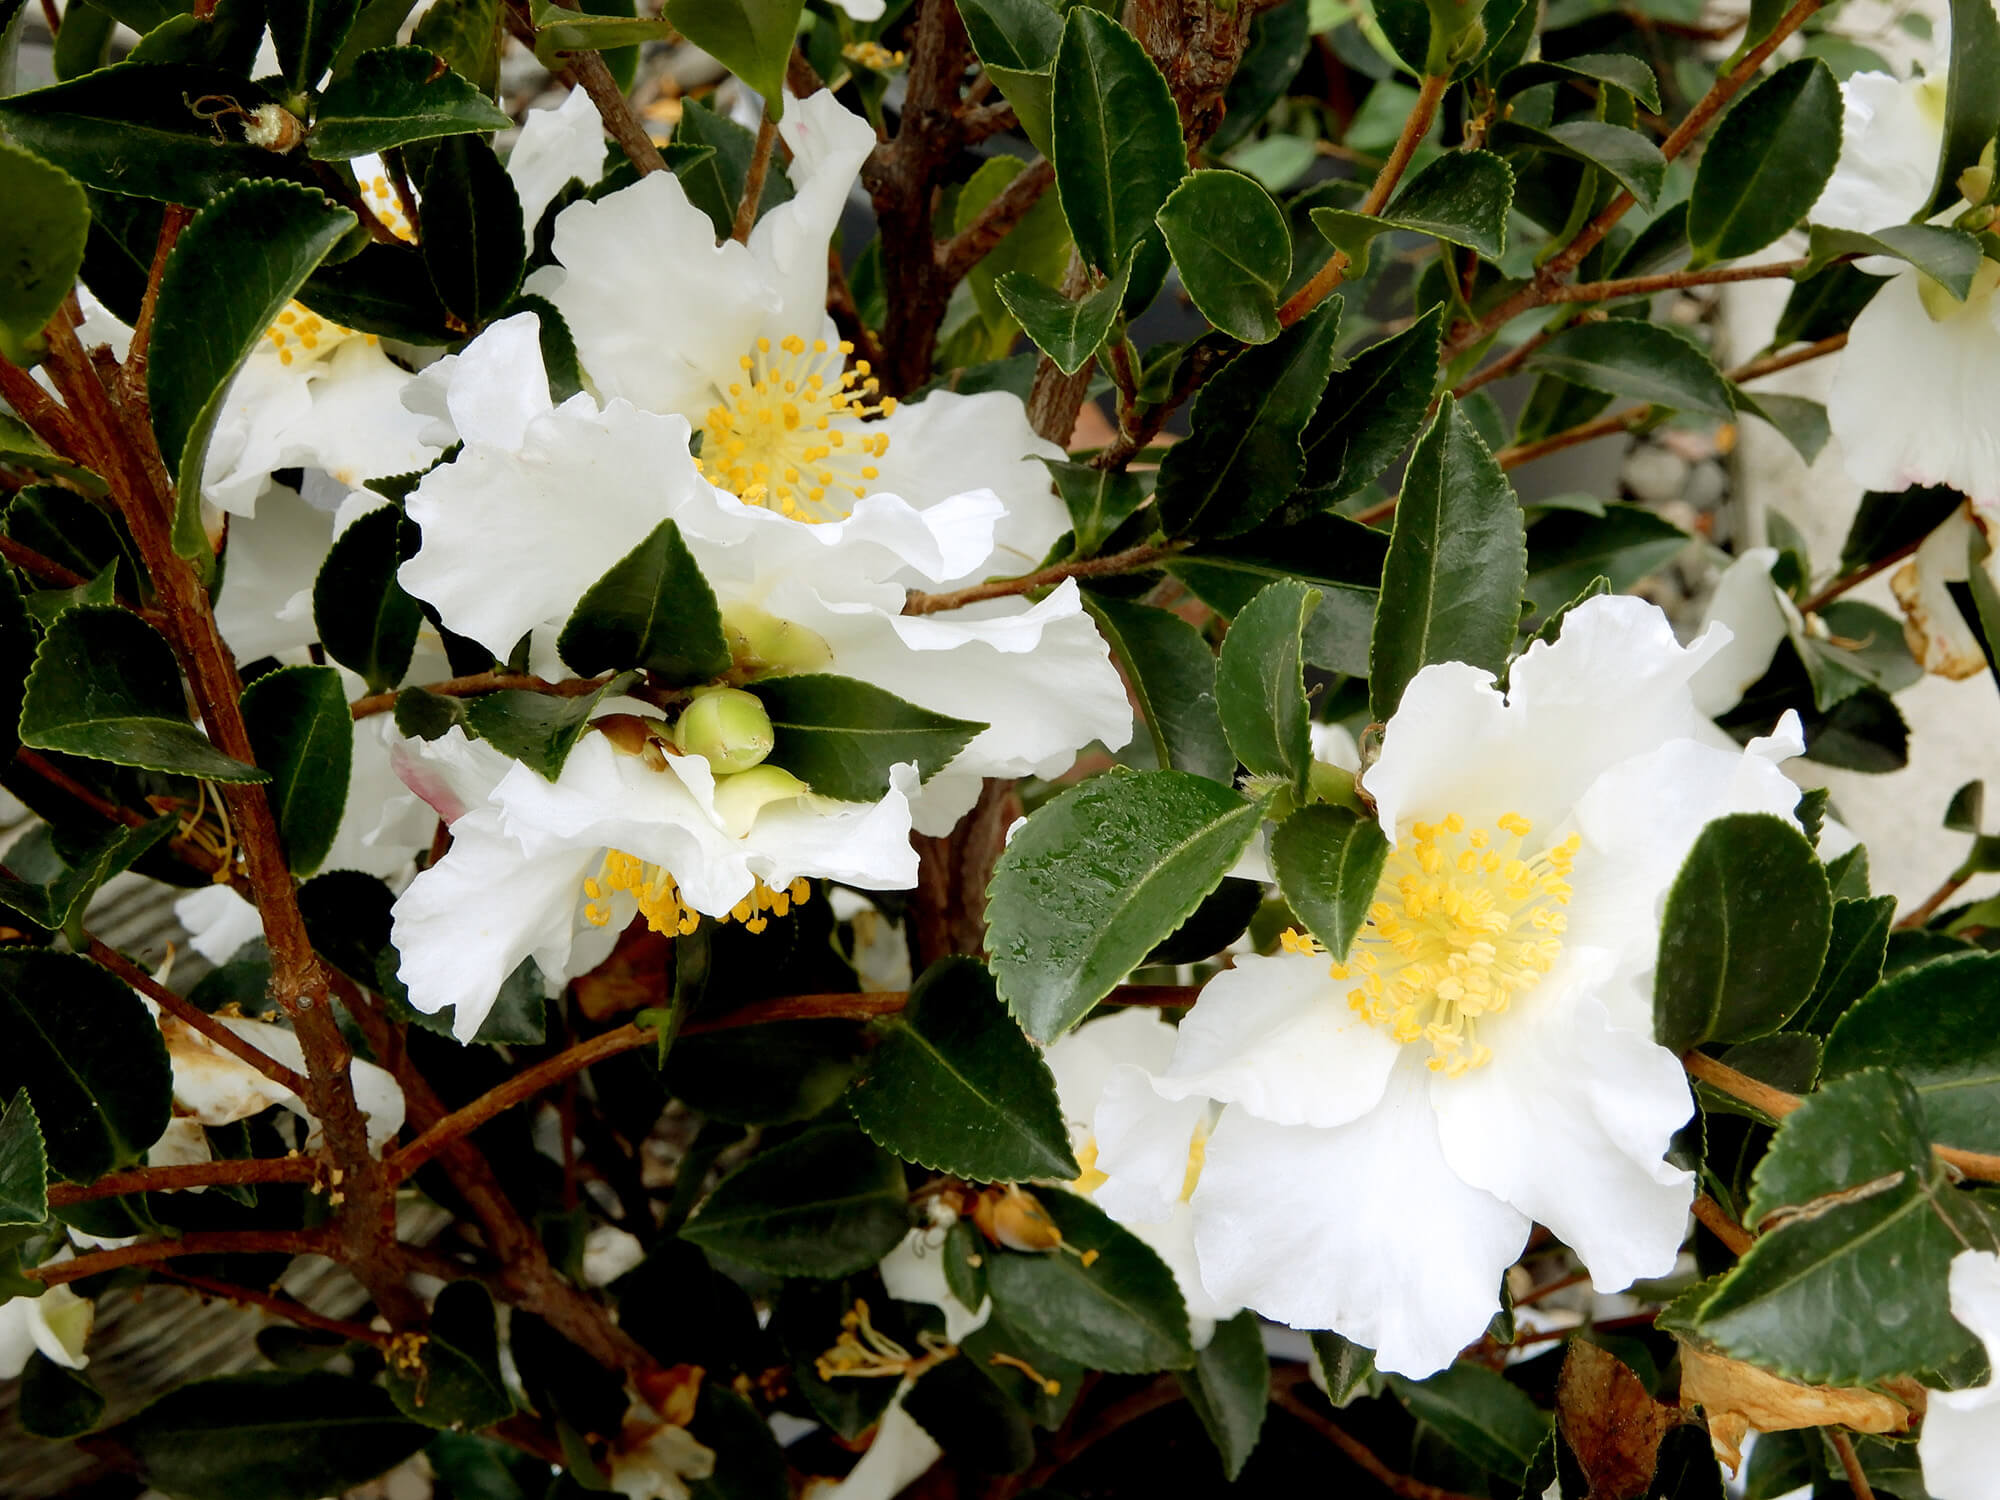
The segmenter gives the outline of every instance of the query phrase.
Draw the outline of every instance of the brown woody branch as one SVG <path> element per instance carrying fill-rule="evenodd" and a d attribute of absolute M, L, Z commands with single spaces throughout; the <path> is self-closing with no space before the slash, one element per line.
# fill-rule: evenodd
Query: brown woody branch
<path fill-rule="evenodd" d="M 296 1155 L 276 1158 L 256 1158 L 137 1168 L 110 1173 L 89 1183 L 55 1183 L 48 1188 L 48 1201 L 52 1207 L 141 1192 L 176 1191 L 217 1186 L 236 1186 L 261 1183 L 302 1183 L 314 1181 L 323 1169 L 315 1158 Z"/>
<path fill-rule="evenodd" d="M 536 676 L 490 671 L 424 684 L 420 690 L 443 696 L 464 697 L 509 690 L 531 691 L 557 697 L 586 696 L 604 685 L 608 677 L 550 681 Z M 360 697 L 350 704 L 350 716 L 356 720 L 393 710 L 402 689 Z"/>
<path fill-rule="evenodd" d="M 261 1291 L 169 1268 L 163 1268 L 157 1273 L 209 1298 L 218 1298 L 264 1311 L 298 1326 L 332 1334 L 376 1347 L 386 1347 L 393 1342 L 395 1335 L 316 1312 L 294 1298 L 268 1291 Z"/>
<path fill-rule="evenodd" d="M 939 273 L 955 284 L 1004 238 L 1034 206 L 1054 182 L 1054 167 L 1047 159 L 1039 159 L 1019 172 L 979 213 L 967 227 L 935 251 Z"/>
<path fill-rule="evenodd" d="M 297 1254 L 334 1254 L 338 1239 L 328 1228 L 302 1230 L 201 1232 L 82 1254 L 66 1261 L 44 1263 L 22 1271 L 23 1275 L 53 1287 L 130 1266 L 146 1265 L 185 1256 L 276 1253 Z"/>
<path fill-rule="evenodd" d="M 95 937 L 87 936 L 86 956 L 147 997 L 167 1013 L 303 1101 L 309 1097 L 308 1081 L 289 1067 L 266 1054 L 212 1016 L 154 979 L 145 969 Z"/>
<path fill-rule="evenodd" d="M 1108 576 L 1143 570 L 1177 554 L 1186 544 L 1144 545 L 1099 557 L 1058 564 L 1020 577 L 998 580 L 943 593 L 909 592 L 902 613 L 909 615 L 931 614 L 997 598 L 1016 596 L 1059 583 L 1066 579 Z"/>
<path fill-rule="evenodd" d="M 768 105 L 759 124 L 741 195 L 733 221 L 731 238 L 746 245 L 756 222 L 778 134 L 777 122 Z"/>

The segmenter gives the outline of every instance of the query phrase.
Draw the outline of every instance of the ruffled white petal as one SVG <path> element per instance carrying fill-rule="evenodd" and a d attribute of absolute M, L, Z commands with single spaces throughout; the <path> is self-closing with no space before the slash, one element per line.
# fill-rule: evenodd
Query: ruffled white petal
<path fill-rule="evenodd" d="M 1149 1007 L 1126 1007 L 1084 1023 L 1050 1044 L 1044 1055 L 1055 1080 L 1058 1100 L 1073 1128 L 1087 1130 L 1115 1073 L 1132 1065 L 1146 1073 L 1162 1073 L 1172 1061 L 1177 1029 Z"/>
<path fill-rule="evenodd" d="M 1798 620 L 1796 608 L 1771 579 L 1770 570 L 1779 555 L 1774 547 L 1749 548 L 1724 570 L 1704 615 L 1704 626 L 1719 623 L 1727 630 L 1722 647 L 1697 671 L 1690 683 L 1697 711 L 1713 718 L 1736 706 L 1745 691 L 1768 672 L 1773 656 Z"/>
<path fill-rule="evenodd" d="M 312 587 L 335 534 L 335 517 L 288 487 L 272 483 L 258 497 L 254 514 L 238 514 L 230 518 L 225 565 L 215 607 L 218 626 L 237 658 L 245 662 L 297 650 L 318 639 L 312 606 Z"/>
<path fill-rule="evenodd" d="M 957 1344 L 986 1323 L 991 1313 L 991 1299 L 982 1300 L 979 1309 L 967 1309 L 950 1291 L 944 1269 L 946 1235 L 936 1228 L 914 1228 L 878 1265 L 888 1295 L 898 1301 L 925 1304 L 936 1307 L 944 1314 L 946 1340 Z"/>
<path fill-rule="evenodd" d="M 276 1104 L 310 1122 L 309 1144 L 319 1141 L 320 1127 L 298 1096 L 186 1025 L 172 1018 L 161 1018 L 160 1028 L 172 1069 L 175 1107 L 205 1125 L 222 1125 L 253 1116 Z M 349 1075 L 357 1105 L 364 1115 L 370 1149 L 378 1154 L 403 1126 L 405 1106 L 400 1087 L 389 1072 L 358 1057 L 350 1062 Z M 275 1024 L 226 1016 L 220 1023 L 269 1057 L 303 1075 L 307 1070 L 302 1048 L 293 1031 Z"/>
<path fill-rule="evenodd" d="M 530 110 L 505 167 L 521 202 L 525 237 L 530 247 L 545 209 L 572 179 L 593 187 L 604 172 L 605 136 L 598 112 L 584 89 L 573 88 L 557 108 Z"/>
<path fill-rule="evenodd" d="M 1936 1500 L 2000 1500 L 2000 1382 L 1968 1390 L 1931 1393 L 1917 1446 L 1926 1488 Z M 1966 1251 L 1954 1257 L 1949 1270 L 1949 1291 L 1953 1316 L 1979 1338 L 1994 1363 L 2000 1366 L 2000 1258 L 1987 1251 Z"/>
<path fill-rule="evenodd" d="M 1093 1167 L 1106 1177 L 1089 1195 L 1111 1216 L 1130 1225 L 1163 1225 L 1183 1211 L 1204 1146 L 1213 1106 L 1198 1095 L 1172 1100 L 1158 1090 L 1154 1074 L 1128 1063 L 1111 1071 L 1091 1118 L 1087 1143 L 1095 1148 Z"/>
<path fill-rule="evenodd" d="M 766 212 L 753 229 L 747 245 L 777 301 L 761 331 L 777 339 L 788 334 L 817 337 L 826 323 L 827 249 L 862 164 L 877 143 L 873 126 L 838 103 L 831 91 L 822 89 L 801 100 L 787 95 L 779 132 L 792 155 L 788 171 L 794 197 Z"/>
<path fill-rule="evenodd" d="M 530 311 L 495 322 L 458 353 L 440 358 L 411 380 L 404 392 L 405 405 L 429 419 L 424 435 L 441 448 L 459 441 L 506 450 L 521 448 L 531 423 L 553 409 L 540 342 L 540 318 Z"/>
<path fill-rule="evenodd" d="M 1943 76 L 1903 80 L 1886 73 L 1870 71 L 1853 74 L 1842 86 L 1843 108 L 1841 150 L 1834 172 L 1807 217 L 1810 223 L 1870 233 L 1912 219 L 1929 204 L 1943 141 Z"/>

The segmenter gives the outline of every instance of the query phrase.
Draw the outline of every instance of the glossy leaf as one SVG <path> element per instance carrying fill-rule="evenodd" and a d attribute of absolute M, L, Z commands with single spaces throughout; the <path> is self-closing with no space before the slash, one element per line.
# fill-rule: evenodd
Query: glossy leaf
<path fill-rule="evenodd" d="M 398 582 L 397 571 L 405 555 L 415 549 L 414 528 L 394 506 L 385 506 L 355 519 L 333 542 L 318 573 L 313 590 L 314 621 L 322 645 L 330 658 L 361 676 L 371 692 L 384 692 L 396 686 L 408 669 L 423 620 L 420 607 Z"/>
<path fill-rule="evenodd" d="M 29 677 L 20 721 L 23 744 L 121 764 L 221 781 L 254 782 L 268 780 L 265 772 L 222 753 L 189 721 L 177 663 L 166 640 L 136 616 L 111 606 L 80 606 L 64 612 L 46 633 Z"/>
<path fill-rule="evenodd" d="M 1438 337 L 1443 308 L 1430 309 L 1406 329 L 1354 355 L 1332 376 L 1302 437 L 1306 466 L 1300 481 L 1303 498 L 1327 507 L 1371 482 L 1401 454 L 1421 428 L 1437 378 Z"/>
<path fill-rule="evenodd" d="M 1753 393 L 1732 385 L 1732 399 L 1739 410 L 1758 416 L 1780 433 L 1808 466 L 1815 461 L 1832 434 L 1825 404 L 1807 398 L 1772 392 Z"/>
<path fill-rule="evenodd" d="M 1823 1071 L 1828 1079 L 1875 1067 L 1891 1069 L 1915 1089 L 1933 1141 L 1988 1152 L 2000 1147 L 2000 1040 L 1992 1023 L 1992 1003 L 2000 977 L 2000 955 L 1974 953 L 1940 960 L 1888 977 L 1843 1014 L 1827 1039 Z"/>
<path fill-rule="evenodd" d="M 1873 492 L 1865 493 L 1841 547 L 1840 570 L 1847 573 L 1876 562 L 1924 538 L 1963 504 L 1963 498 L 1957 491 L 1941 486 L 1921 486 L 1897 493 Z"/>
<path fill-rule="evenodd" d="M 38 1437 L 54 1440 L 69 1440 L 88 1432 L 101 1420 L 107 1401 L 83 1372 L 55 1363 L 37 1350 L 30 1358 L 20 1380 L 18 1414 L 21 1428 Z"/>
<path fill-rule="evenodd" d="M 1071 1180 L 1079 1174 L 1051 1072 L 998 997 L 990 975 L 975 959 L 951 958 L 929 968 L 918 980 L 903 1011 L 876 1023 L 877 1044 L 845 1097 L 849 1110 L 866 1134 L 905 1160 L 975 1182 L 1015 1182 L 1033 1179 Z"/>
<path fill-rule="evenodd" d="M 331 849 L 345 810 L 353 752 L 353 726 L 339 673 L 331 667 L 296 666 L 279 668 L 256 679 L 243 693 L 242 710 L 258 762 L 271 776 L 268 796 L 292 872 L 302 877 L 314 874 Z"/>
<path fill-rule="evenodd" d="M 1423 666 L 1442 661 L 1461 661 L 1498 672 L 1513 641 L 1526 569 L 1521 515 L 1511 487 L 1462 410 L 1448 395 L 1410 461 L 1394 520 L 1371 643 L 1370 702 L 1374 718 L 1388 720 L 1409 681 Z"/>
<path fill-rule="evenodd" d="M 1108 15 L 1087 6 L 1070 10 L 1056 58 L 1052 86 L 1052 144 L 1061 204 L 1077 249 L 1087 263 L 1107 273 L 1122 265 L 1187 170 L 1179 114 L 1165 80 L 1138 40 Z"/>
<path fill-rule="evenodd" d="M 1267 1411 L 1272 1376 L 1257 1316 L 1247 1310 L 1217 1325 L 1210 1341 L 1197 1353 L 1194 1365 L 1177 1376 L 1184 1393 L 1214 1443 L 1226 1477 L 1235 1481 L 1258 1442 Z"/>
<path fill-rule="evenodd" d="M 755 132 L 710 109 L 697 99 L 688 99 L 668 150 L 689 153 L 683 160 L 668 159 L 690 200 L 709 215 L 719 239 L 729 237 L 754 152 Z M 774 156 L 768 168 L 759 206 L 760 215 L 793 197 L 793 190 L 783 163 Z"/>
<path fill-rule="evenodd" d="M 170 1119 L 171 1072 L 157 1025 L 131 989 L 82 957 L 45 950 L 15 948 L 0 953 L 0 1098 L 12 1099 L 25 1088 L 41 1131 L 51 1171 L 69 1181 L 88 1182 L 118 1167 L 142 1161 Z"/>
<path fill-rule="evenodd" d="M 506 690 L 482 695 L 472 701 L 465 711 L 465 721 L 472 732 L 552 781 L 559 776 L 569 754 L 606 698 L 620 696 L 634 681 L 632 674 L 621 674 L 611 678 L 590 694 L 564 697 L 526 690 Z"/>
<path fill-rule="evenodd" d="M 321 97 L 308 144 L 310 155 L 320 160 L 346 160 L 422 140 L 467 133 L 484 133 L 511 128 L 513 121 L 470 81 L 440 64 L 438 56 L 422 46 L 400 46 L 364 53 Z"/>
<path fill-rule="evenodd" d="M 728 670 L 731 658 L 716 599 L 673 521 L 666 520 L 585 592 L 559 636 L 558 647 L 565 665 L 582 677 L 630 667 L 646 670 L 670 687 L 709 682 Z"/>
<path fill-rule="evenodd" d="M 17 1089 L 0 1117 L 0 1226 L 41 1225 L 48 1217 L 47 1185 L 48 1161 L 40 1125 L 26 1088 Z"/>
<path fill-rule="evenodd" d="M 1139 1373 L 1166 1368 L 1185 1369 L 1194 1363 L 1184 1304 L 1171 1272 L 1147 1245 L 1084 1199 L 1056 1189 L 1038 1189 L 1035 1196 L 1061 1235 L 1066 1252 L 993 1252 L 987 1263 L 987 1283 L 997 1314 L 1033 1341 L 1066 1358 L 1108 1373 Z"/>
<path fill-rule="evenodd" d="M 1550 1416 L 1539 1410 L 1526 1392 L 1491 1369 L 1464 1360 L 1421 1382 L 1390 1374 L 1389 1386 L 1419 1420 L 1436 1429 L 1451 1445 L 1491 1474 L 1516 1477 L 1529 1465 L 1551 1428 Z"/>
<path fill-rule="evenodd" d="M 2000 130 L 2000 92 L 1989 86 L 2000 67 L 2000 14 L 1981 0 L 1952 0 L 1949 6 L 1951 51 L 1946 78 L 1944 136 L 1931 208 L 1946 208 L 1959 197 L 1957 178 L 1967 168 L 1975 165 Z"/>
<path fill-rule="evenodd" d="M 1649 111 L 1659 112 L 1661 104 L 1657 81 L 1652 68 L 1639 58 L 1625 53 L 1598 53 L 1578 55 L 1557 60 L 1539 60 L 1521 65 L 1508 73 L 1503 84 L 1503 91 L 1509 93 L 1552 81 L 1563 82 L 1580 78 L 1613 85 L 1624 90 Z"/>
<path fill-rule="evenodd" d="M 1042 0 L 965 0 L 957 7 L 975 51 L 1000 92 L 1014 106 L 1024 134 L 1044 156 L 1052 156 L 1052 118 L 1053 68 L 1063 34 L 1062 15 Z"/>
<path fill-rule="evenodd" d="M 1237 615 L 1225 639 L 1216 665 L 1215 694 L 1223 729 L 1238 759 L 1253 776 L 1274 777 L 1301 788 L 1311 763 L 1309 707 L 1304 687 L 1301 633 L 1319 601 L 1318 593 L 1294 579 L 1270 584 Z"/>
<path fill-rule="evenodd" d="M 435 146 L 422 186 L 423 258 L 433 287 L 447 311 L 469 330 L 479 329 L 508 305 L 520 285 L 527 249 L 519 200 L 512 181 L 489 144 L 475 137 L 462 135 L 445 139 Z"/>
<path fill-rule="evenodd" d="M 945 766 L 986 725 L 952 718 L 911 704 L 872 684 L 826 673 L 759 678 L 750 688 L 762 701 L 778 737 L 768 761 L 804 780 L 816 795 L 852 802 L 873 802 L 888 792 L 890 767 L 912 761 L 925 779 Z"/>
<path fill-rule="evenodd" d="M 1666 326 L 1621 319 L 1577 324 L 1563 330 L 1528 358 L 1527 366 L 1595 390 L 1691 412 L 1728 418 L 1733 412 L 1729 389 L 1708 353 L 1686 335 Z"/>
<path fill-rule="evenodd" d="M 1087 557 L 1096 553 L 1103 544 L 1147 498 L 1147 489 L 1140 477 L 1128 471 L 1112 472 L 1089 465 L 1045 458 L 1058 493 L 1069 514 L 1078 555 Z"/>
<path fill-rule="evenodd" d="M 1160 766 L 1193 773 L 1228 785 L 1232 781 L 1237 761 L 1223 730 L 1217 707 L 1215 656 L 1197 628 L 1169 611 L 1113 598 L 1086 596 L 1086 604 L 1116 656 L 1137 699 Z"/>
<path fill-rule="evenodd" d="M 1120 267 L 1118 274 L 1079 298 L 1071 300 L 1025 271 L 1011 271 L 997 278 L 994 285 L 1001 302 L 1035 344 L 1066 374 L 1076 374 L 1104 343 L 1122 304 L 1131 269 L 1129 263 Z"/>
<path fill-rule="evenodd" d="M 386 1388 L 403 1415 L 432 1428 L 455 1427 L 478 1430 L 513 1415 L 514 1403 L 505 1386 L 500 1365 L 495 1315 L 491 1297 L 477 1281 L 457 1281 L 446 1286 L 433 1300 L 431 1321 L 424 1341 L 411 1360 L 392 1362 L 386 1373 Z"/>
<path fill-rule="evenodd" d="M 1551 152 L 1598 168 L 1633 196 L 1639 207 L 1650 211 L 1665 185 L 1667 164 L 1657 145 L 1635 130 L 1601 121 L 1587 119 L 1566 121 L 1545 129 L 1505 120 L 1493 128 L 1488 141 L 1497 151 L 1512 148 Z"/>
<path fill-rule="evenodd" d="M 988 947 L 1000 992 L 1029 1035 L 1047 1043 L 1076 1023 L 1162 940 L 1178 928 L 1233 866 L 1262 823 L 1262 807 L 1212 780 L 1178 771 L 1143 773 L 1113 770 L 1073 788 L 1039 809 L 1013 837 L 997 866 L 987 901 Z"/>
<path fill-rule="evenodd" d="M 1301 808 L 1279 826 L 1271 843 L 1271 861 L 1284 901 L 1336 963 L 1343 961 L 1372 904 L 1390 846 L 1375 821 L 1342 807 L 1322 804 Z"/>
<path fill-rule="evenodd" d="M 1444 154 L 1415 176 L 1379 216 L 1372 217 L 1333 208 L 1313 209 L 1312 221 L 1330 241 L 1356 258 L 1359 266 L 1366 267 L 1367 253 L 1359 248 L 1375 235 L 1392 229 L 1418 233 L 1471 249 L 1491 260 L 1504 254 L 1514 175 L 1502 159 L 1486 151 L 1455 151 Z"/>
<path fill-rule="evenodd" d="M 328 69 L 362 8 L 360 0 L 298 0 L 293 4 L 281 4 L 269 9 L 270 33 L 281 71 L 292 90 L 302 90 L 316 86 Z"/>
<path fill-rule="evenodd" d="M 1688 232 L 1697 265 L 1745 256 L 1770 245 L 1802 219 L 1820 197 L 1841 149 L 1842 107 L 1840 87 L 1823 61 L 1801 58 L 1760 81 L 1730 107 L 1702 155 L 1689 203 Z"/>
<path fill-rule="evenodd" d="M 1667 897 L 1654 982 L 1654 1031 L 1659 1044 L 1678 1054 L 1707 1041 L 1741 1041 L 1777 1030 L 1810 996 L 1827 950 L 1832 907 L 1825 879 L 1809 844 L 1794 825 L 1769 813 L 1731 814 L 1711 821 L 1695 840 Z"/>
<path fill-rule="evenodd" d="M 1612 590 L 1624 590 L 1678 557 L 1689 545 L 1691 536 L 1646 507 L 1611 502 L 1595 517 L 1583 511 L 1551 511 L 1540 516 L 1528 530 L 1528 571 L 1525 592 L 1537 615 L 1546 618 L 1602 576 Z"/>
<path fill-rule="evenodd" d="M 448 314 L 431 283 L 418 248 L 371 242 L 350 259 L 320 267 L 299 290 L 298 301 L 327 319 L 355 330 L 420 345 L 436 346 L 455 342 L 464 330 L 453 330 Z"/>
<path fill-rule="evenodd" d="M 83 260 L 89 220 L 88 204 L 82 188 L 66 172 L 35 155 L 0 140 L 0 198 L 9 208 L 0 221 L 0 263 L 7 271 L 0 283 L 0 354 L 23 365 L 41 348 L 40 332 L 72 288 Z"/>
<path fill-rule="evenodd" d="M 146 374 L 154 427 L 162 453 L 174 473 L 179 495 L 173 530 L 175 550 L 208 566 L 208 543 L 200 521 L 201 482 L 209 441 L 231 382 L 261 338 L 307 278 L 357 220 L 317 192 L 279 182 L 245 182 L 220 195 L 197 215 L 177 241 L 161 277 L 156 320 Z M 215 275 L 217 265 L 230 266 L 230 275 Z"/>
<path fill-rule="evenodd" d="M 772 1274 L 835 1278 L 873 1266 L 908 1231 L 907 1195 L 898 1161 L 859 1131 L 841 1124 L 816 1127 L 762 1152 L 721 1180 L 682 1230 L 682 1237 L 712 1252 Z"/>
<path fill-rule="evenodd" d="M 1156 215 L 1183 284 L 1196 307 L 1215 327 L 1246 343 L 1267 343 L 1282 331 L 1276 313 L 1292 268 L 1291 238 L 1282 212 L 1258 182 L 1237 172 L 1205 170 L 1192 173 L 1175 188 Z"/>
<path fill-rule="evenodd" d="M 774 120 L 783 114 L 783 80 L 802 9 L 802 0 L 667 0 L 664 18 L 688 39 L 720 61 L 765 99 L 767 110 Z"/>
<path fill-rule="evenodd" d="M 1813 225 L 1810 232 L 1808 265 L 1802 275 L 1812 276 L 1837 257 L 1850 255 L 1891 257 L 1912 264 L 1961 300 L 1969 293 L 1983 256 L 1978 239 L 1963 230 L 1942 225 L 1906 224 L 1886 227 L 1871 233 Z"/>
<path fill-rule="evenodd" d="M 674 38 L 674 29 L 669 20 L 635 16 L 631 7 L 599 6 L 596 14 L 585 8 L 571 10 L 542 0 L 531 7 L 536 29 L 535 45 L 538 57 L 556 59 L 563 52 L 611 51 Z M 703 22 L 729 26 L 733 22 L 717 22 L 705 13 Z"/>
<path fill-rule="evenodd" d="M 179 820 L 170 814 L 135 827 L 114 826 L 88 837 L 66 836 L 59 842 L 48 824 L 32 828 L 13 842 L 7 850 L 5 873 L 0 873 L 0 904 L 30 923 L 50 932 L 71 930 L 94 894 L 114 875 L 126 869 L 174 832 Z"/>

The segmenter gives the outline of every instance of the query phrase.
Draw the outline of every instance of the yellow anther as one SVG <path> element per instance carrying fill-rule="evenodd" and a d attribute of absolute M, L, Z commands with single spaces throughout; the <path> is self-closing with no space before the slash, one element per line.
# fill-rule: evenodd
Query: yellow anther
<path fill-rule="evenodd" d="M 749 381 L 730 384 L 726 400 L 709 408 L 703 426 L 704 476 L 740 498 L 806 522 L 837 519 L 847 513 L 844 506 L 827 503 L 828 494 L 837 491 L 863 498 L 881 471 L 860 461 L 885 455 L 889 434 L 866 430 L 866 425 L 887 414 L 891 404 L 870 405 L 875 382 L 862 380 L 863 370 L 842 371 L 839 361 L 852 347 L 841 345 L 837 356 L 823 338 L 809 344 L 799 335 L 787 335 L 775 343 L 764 337 L 737 362 Z"/>
<path fill-rule="evenodd" d="M 1532 830 L 1532 823 L 1519 813 L 1509 812 L 1496 819 L 1496 826 L 1517 837 L 1526 837 Z"/>

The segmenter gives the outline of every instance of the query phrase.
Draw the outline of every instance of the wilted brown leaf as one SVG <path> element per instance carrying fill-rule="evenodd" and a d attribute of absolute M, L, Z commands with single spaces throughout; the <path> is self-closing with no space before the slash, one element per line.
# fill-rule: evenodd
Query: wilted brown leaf
<path fill-rule="evenodd" d="M 1880 1434 L 1907 1430 L 1912 1414 L 1910 1406 L 1885 1394 L 1864 1389 L 1801 1385 L 1755 1366 L 1683 1344 L 1681 1398 L 1683 1407 L 1703 1406 L 1719 1457 L 1734 1471 L 1741 1463 L 1740 1444 L 1747 1428 L 1768 1432 L 1842 1424 L 1857 1431 Z"/>
<path fill-rule="evenodd" d="M 1682 1420 L 1676 1410 L 1652 1399 L 1637 1376 L 1611 1353 L 1581 1338 L 1570 1342 L 1557 1390 L 1557 1409 L 1563 1435 L 1591 1483 L 1590 1500 L 1635 1500 L 1646 1493 L 1654 1474 L 1659 1446 L 1668 1431 Z"/>

